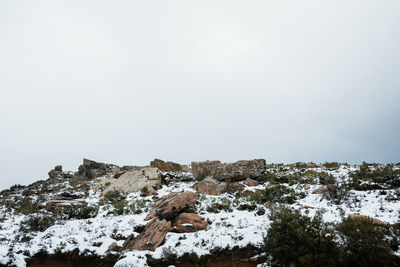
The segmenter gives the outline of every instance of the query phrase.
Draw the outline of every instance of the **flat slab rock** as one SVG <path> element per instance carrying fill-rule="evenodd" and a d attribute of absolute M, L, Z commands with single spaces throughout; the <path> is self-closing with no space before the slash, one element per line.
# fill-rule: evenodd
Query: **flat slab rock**
<path fill-rule="evenodd" d="M 158 218 L 154 218 L 152 221 L 147 224 L 143 232 L 138 236 L 136 238 L 132 235 L 126 240 L 121 250 L 149 250 L 154 251 L 158 247 L 159 247 L 164 240 L 166 235 L 171 229 L 171 222 L 164 220 L 159 220 Z"/>
<path fill-rule="evenodd" d="M 204 218 L 197 214 L 191 213 L 181 213 L 174 221 L 171 231 L 179 233 L 195 232 L 206 229 L 207 225 L 207 221 L 204 220 Z"/>
<path fill-rule="evenodd" d="M 180 213 L 185 211 L 189 211 L 194 210 L 194 206 L 198 199 L 197 194 L 192 192 L 175 192 L 171 193 L 157 201 L 148 215 L 144 220 L 150 220 L 156 217 L 160 219 L 165 219 L 171 221 Z"/>
<path fill-rule="evenodd" d="M 121 175 L 118 179 L 110 180 L 111 184 L 102 192 L 102 196 L 112 191 L 119 191 L 123 193 L 128 194 L 134 192 L 143 192 L 147 195 L 151 195 L 156 193 L 156 190 L 160 188 L 161 184 L 161 175 L 158 168 L 152 167 L 144 167 L 128 171 Z"/>

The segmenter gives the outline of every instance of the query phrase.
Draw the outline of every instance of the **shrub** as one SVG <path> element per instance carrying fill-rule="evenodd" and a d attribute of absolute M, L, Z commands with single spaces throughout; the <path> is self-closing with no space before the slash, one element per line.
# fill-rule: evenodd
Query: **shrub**
<path fill-rule="evenodd" d="M 371 220 L 360 218 L 345 218 L 337 227 L 339 235 L 342 238 L 344 255 L 343 260 L 343 266 L 399 266 L 400 259 L 393 255 L 390 239 L 388 237 L 389 231 L 383 225 L 375 224 Z"/>
<path fill-rule="evenodd" d="M 322 164 L 324 167 L 330 170 L 334 170 L 339 168 L 341 164 L 337 162 L 326 162 Z"/>
<path fill-rule="evenodd" d="M 275 185 L 277 186 L 268 187 L 263 190 L 260 190 L 255 192 L 250 195 L 250 200 L 260 204 L 271 203 L 284 203 L 293 204 L 298 197 L 303 197 L 305 196 L 301 193 L 297 193 L 294 189 L 281 185 Z"/>
<path fill-rule="evenodd" d="M 100 209 L 96 206 L 91 206 L 86 203 L 81 203 L 72 205 L 68 206 L 64 206 L 60 207 L 56 210 L 56 215 L 61 219 L 67 220 L 74 219 L 87 219 L 96 217 L 98 213 L 98 209 Z"/>
<path fill-rule="evenodd" d="M 225 211 L 232 212 L 232 210 L 231 205 L 232 207 L 232 202 L 227 198 L 223 198 L 222 197 L 221 202 L 213 202 L 211 206 L 207 207 L 207 211 L 209 212 L 218 213 L 218 212 L 223 210 Z"/>
<path fill-rule="evenodd" d="M 22 221 L 20 225 L 20 229 L 22 232 L 39 231 L 41 232 L 54 225 L 56 220 L 53 216 L 43 215 L 33 215 L 28 217 L 25 221 Z"/>
<path fill-rule="evenodd" d="M 350 174 L 351 180 L 351 185 L 354 189 L 359 190 L 389 189 L 396 188 L 400 186 L 400 169 L 396 167 L 396 169 L 393 164 L 381 165 L 374 165 L 370 168 L 371 164 L 364 162 L 360 166 L 359 170 L 355 171 Z"/>
<path fill-rule="evenodd" d="M 116 201 L 120 201 L 126 199 L 126 196 L 122 193 L 119 191 L 109 191 L 111 192 L 107 192 L 104 196 L 104 200 L 105 200 L 111 203 Z"/>
<path fill-rule="evenodd" d="M 312 219 L 306 216 L 301 215 L 299 211 L 280 206 L 271 210 L 270 218 L 272 222 L 268 231 L 264 239 L 264 251 L 271 256 L 270 263 L 274 266 L 338 266 L 340 255 L 340 249 L 335 241 L 335 234 L 328 226 L 322 222 L 321 214 L 318 214 Z"/>

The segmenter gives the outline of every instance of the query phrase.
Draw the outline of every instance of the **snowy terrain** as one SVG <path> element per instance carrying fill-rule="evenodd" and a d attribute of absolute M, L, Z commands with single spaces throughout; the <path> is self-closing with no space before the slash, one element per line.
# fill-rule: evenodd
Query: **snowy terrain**
<path fill-rule="evenodd" d="M 106 252 L 110 245 L 115 241 L 120 247 L 126 238 L 133 234 L 139 235 L 134 229 L 147 225 L 145 218 L 155 201 L 152 196 L 143 197 L 140 193 L 132 193 L 127 196 L 126 200 L 128 204 L 142 203 L 141 212 L 131 212 L 121 215 L 114 215 L 112 205 L 101 203 L 100 191 L 95 190 L 94 186 L 106 177 L 104 176 L 91 182 L 85 201 L 91 206 L 99 206 L 99 212 L 94 218 L 84 219 L 61 220 L 43 231 L 21 232 L 21 223 L 26 220 L 30 215 L 19 214 L 10 209 L 3 203 L 0 207 L 0 264 L 13 264 L 17 266 L 26 266 L 25 260 L 41 251 L 45 251 L 50 254 L 59 253 L 64 253 L 78 249 L 81 254 L 91 254 L 102 256 L 110 253 L 119 254 L 119 259 L 115 266 L 147 266 L 146 254 L 155 259 L 163 257 L 166 250 L 178 256 L 193 252 L 200 256 L 208 254 L 215 248 L 229 249 L 237 246 L 244 247 L 250 244 L 256 247 L 263 246 L 263 237 L 268 230 L 270 222 L 268 218 L 269 212 L 268 205 L 255 203 L 255 210 L 244 210 L 238 207 L 246 203 L 252 204 L 249 198 L 243 197 L 239 198 L 232 194 L 225 193 L 218 196 L 201 195 L 195 210 L 209 222 L 206 230 L 190 233 L 168 233 L 164 244 L 153 251 Z M 322 194 L 312 194 L 313 190 L 322 186 L 317 182 L 306 191 L 303 183 L 282 184 L 305 197 L 299 197 L 291 206 L 310 216 L 314 215 L 318 210 L 323 211 L 323 219 L 327 222 L 340 222 L 344 216 L 351 214 L 360 214 L 378 219 L 385 223 L 393 224 L 399 221 L 400 200 L 389 200 L 388 196 L 399 196 L 399 189 L 383 189 L 358 191 L 352 189 L 348 193 L 348 199 L 339 204 L 334 204 Z M 325 172 L 332 175 L 338 183 L 343 183 L 350 179 L 349 175 L 352 171 L 357 170 L 359 166 L 342 165 L 333 171 L 323 167 L 313 168 L 313 172 Z M 162 197 L 171 192 L 191 191 L 196 192 L 194 185 L 196 180 L 185 182 L 172 182 L 168 185 L 164 185 L 157 192 L 157 197 Z M 270 184 L 268 181 L 255 187 L 246 186 L 245 190 L 254 191 L 266 188 Z M 229 210 L 210 210 L 214 203 L 221 203 L 229 206 Z M 66 181 L 58 191 L 74 189 Z M 56 193 L 52 192 L 45 196 L 42 200 L 44 204 Z M 7 198 L 22 197 L 22 190 Z M 291 172 L 298 172 L 297 168 L 291 168 Z M 274 166 L 270 171 L 277 170 Z M 31 196 L 33 202 L 36 196 Z M 263 210 L 263 215 L 257 212 Z"/>

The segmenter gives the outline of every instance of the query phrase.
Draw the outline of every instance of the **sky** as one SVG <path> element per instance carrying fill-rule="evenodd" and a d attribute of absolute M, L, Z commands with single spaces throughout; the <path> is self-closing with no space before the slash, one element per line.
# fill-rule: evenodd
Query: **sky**
<path fill-rule="evenodd" d="M 121 165 L 145 165 L 155 158 L 184 163 L 209 159 L 230 162 L 243 159 L 264 158 L 269 162 L 318 162 L 333 161 L 357 163 L 363 162 L 400 162 L 400 4 L 399 0 L 277 1 L 237 1 L 233 0 L 193 1 L 73 1 L 22 1 L 3 0 L 0 6 L 0 190 L 15 184 L 28 184 L 39 179 L 46 179 L 49 170 L 59 163 L 66 170 L 76 171 L 83 158 Z"/>

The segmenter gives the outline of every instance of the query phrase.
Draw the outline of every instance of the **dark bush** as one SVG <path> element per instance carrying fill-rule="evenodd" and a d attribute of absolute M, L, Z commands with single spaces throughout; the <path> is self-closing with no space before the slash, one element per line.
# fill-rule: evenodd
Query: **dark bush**
<path fill-rule="evenodd" d="M 324 224 L 319 213 L 312 219 L 306 216 L 301 215 L 299 211 L 280 206 L 272 209 L 270 217 L 272 222 L 268 231 L 264 239 L 264 251 L 271 256 L 271 262 L 272 266 L 338 266 L 341 253 L 340 249 L 335 241 L 335 236 L 334 231 L 329 228 L 327 224 Z"/>
<path fill-rule="evenodd" d="M 41 232 L 54 225 L 56 221 L 54 217 L 53 216 L 45 215 L 31 215 L 33 216 L 29 216 L 26 220 L 21 222 L 20 226 L 20 230 L 23 232 L 39 231 Z"/>
<path fill-rule="evenodd" d="M 78 203 L 80 204 L 76 204 L 68 206 L 64 206 L 60 207 L 56 210 L 56 214 L 59 218 L 64 220 L 79 219 L 87 219 L 96 217 L 98 213 L 98 209 L 100 209 L 96 206 L 91 206 L 86 203 Z"/>
<path fill-rule="evenodd" d="M 296 191 L 283 185 L 275 185 L 277 186 L 268 187 L 263 190 L 260 190 L 255 192 L 250 195 L 250 200 L 260 204 L 271 203 L 285 203 L 292 204 L 297 200 L 295 199 L 303 197 L 305 196 L 301 193 L 296 193 Z"/>
<path fill-rule="evenodd" d="M 387 236 L 391 234 L 384 225 L 376 224 L 371 220 L 359 218 L 346 218 L 338 225 L 337 229 L 343 243 L 343 266 L 399 266 L 400 259 L 392 254 L 391 240 Z"/>

